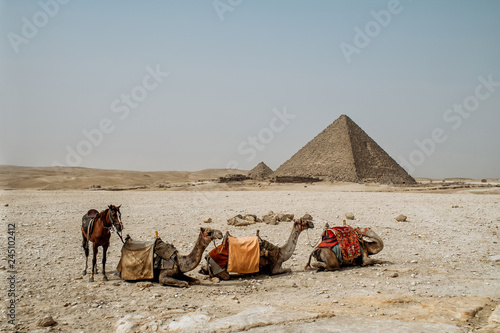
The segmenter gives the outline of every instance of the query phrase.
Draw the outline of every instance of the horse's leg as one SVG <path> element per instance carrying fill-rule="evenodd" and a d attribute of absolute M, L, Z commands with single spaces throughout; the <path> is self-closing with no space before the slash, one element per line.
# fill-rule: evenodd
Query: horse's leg
<path fill-rule="evenodd" d="M 96 271 L 96 266 L 98 250 L 98 246 L 94 241 L 93 246 L 93 251 L 92 268 L 92 274 L 89 280 L 90 282 L 94 282 L 94 274 Z"/>
<path fill-rule="evenodd" d="M 84 276 L 87 274 L 88 262 L 89 250 L 88 241 L 84 234 L 82 233 L 83 238 L 82 245 L 83 248 L 85 253 L 86 258 L 85 263 L 84 269 L 82 273 L 82 276 Z"/>
<path fill-rule="evenodd" d="M 106 263 L 106 256 L 109 245 L 109 243 L 104 245 L 103 246 L 103 257 L 102 261 L 103 273 L 103 281 L 108 281 L 108 279 L 106 275 L 105 267 Z"/>

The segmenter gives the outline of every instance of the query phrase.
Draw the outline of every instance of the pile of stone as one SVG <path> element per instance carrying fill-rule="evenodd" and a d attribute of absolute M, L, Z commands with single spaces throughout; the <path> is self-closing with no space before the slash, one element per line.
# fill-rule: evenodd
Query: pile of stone
<path fill-rule="evenodd" d="M 228 225 L 239 226 L 245 226 L 257 223 L 264 223 L 272 225 L 276 225 L 280 222 L 291 222 L 294 218 L 294 214 L 287 214 L 279 213 L 277 214 L 270 210 L 267 214 L 260 218 L 253 214 L 249 214 L 243 215 L 239 214 L 227 220 Z"/>
<path fill-rule="evenodd" d="M 221 183 L 226 183 L 233 182 L 244 181 L 250 179 L 248 176 L 241 174 L 229 174 L 223 177 L 219 177 L 218 182 Z"/>

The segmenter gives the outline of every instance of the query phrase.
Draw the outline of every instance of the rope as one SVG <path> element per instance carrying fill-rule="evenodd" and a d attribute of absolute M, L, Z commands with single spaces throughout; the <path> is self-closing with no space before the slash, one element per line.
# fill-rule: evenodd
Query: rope
<path fill-rule="evenodd" d="M 308 241 L 307 245 L 308 244 L 311 248 L 316 248 L 316 246 L 318 246 L 321 242 L 322 239 L 320 238 L 316 245 L 312 246 L 314 245 L 311 245 L 311 242 L 309 236 L 309 229 L 307 229 L 306 232 L 307 237 Z"/>

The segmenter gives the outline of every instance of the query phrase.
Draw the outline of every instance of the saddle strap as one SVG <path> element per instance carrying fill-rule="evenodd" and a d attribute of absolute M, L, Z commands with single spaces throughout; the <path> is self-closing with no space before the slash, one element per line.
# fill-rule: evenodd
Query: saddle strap
<path fill-rule="evenodd" d="M 91 233 L 92 230 L 93 232 L 93 226 L 95 218 L 92 218 L 89 222 L 87 229 L 87 233 L 86 237 L 88 241 L 90 241 Z"/>

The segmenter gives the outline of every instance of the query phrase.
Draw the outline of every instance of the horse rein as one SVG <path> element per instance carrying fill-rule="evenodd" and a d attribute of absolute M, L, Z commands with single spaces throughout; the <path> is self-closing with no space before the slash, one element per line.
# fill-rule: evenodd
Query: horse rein
<path fill-rule="evenodd" d="M 108 209 L 109 219 L 110 217 L 111 223 L 111 227 L 108 227 L 104 226 L 104 227 L 112 232 L 113 232 L 113 229 L 119 237 L 123 244 L 125 243 L 123 239 L 121 234 L 118 231 L 113 220 L 111 213 L 111 209 Z M 119 214 L 117 214 L 119 224 L 123 227 Z"/>

